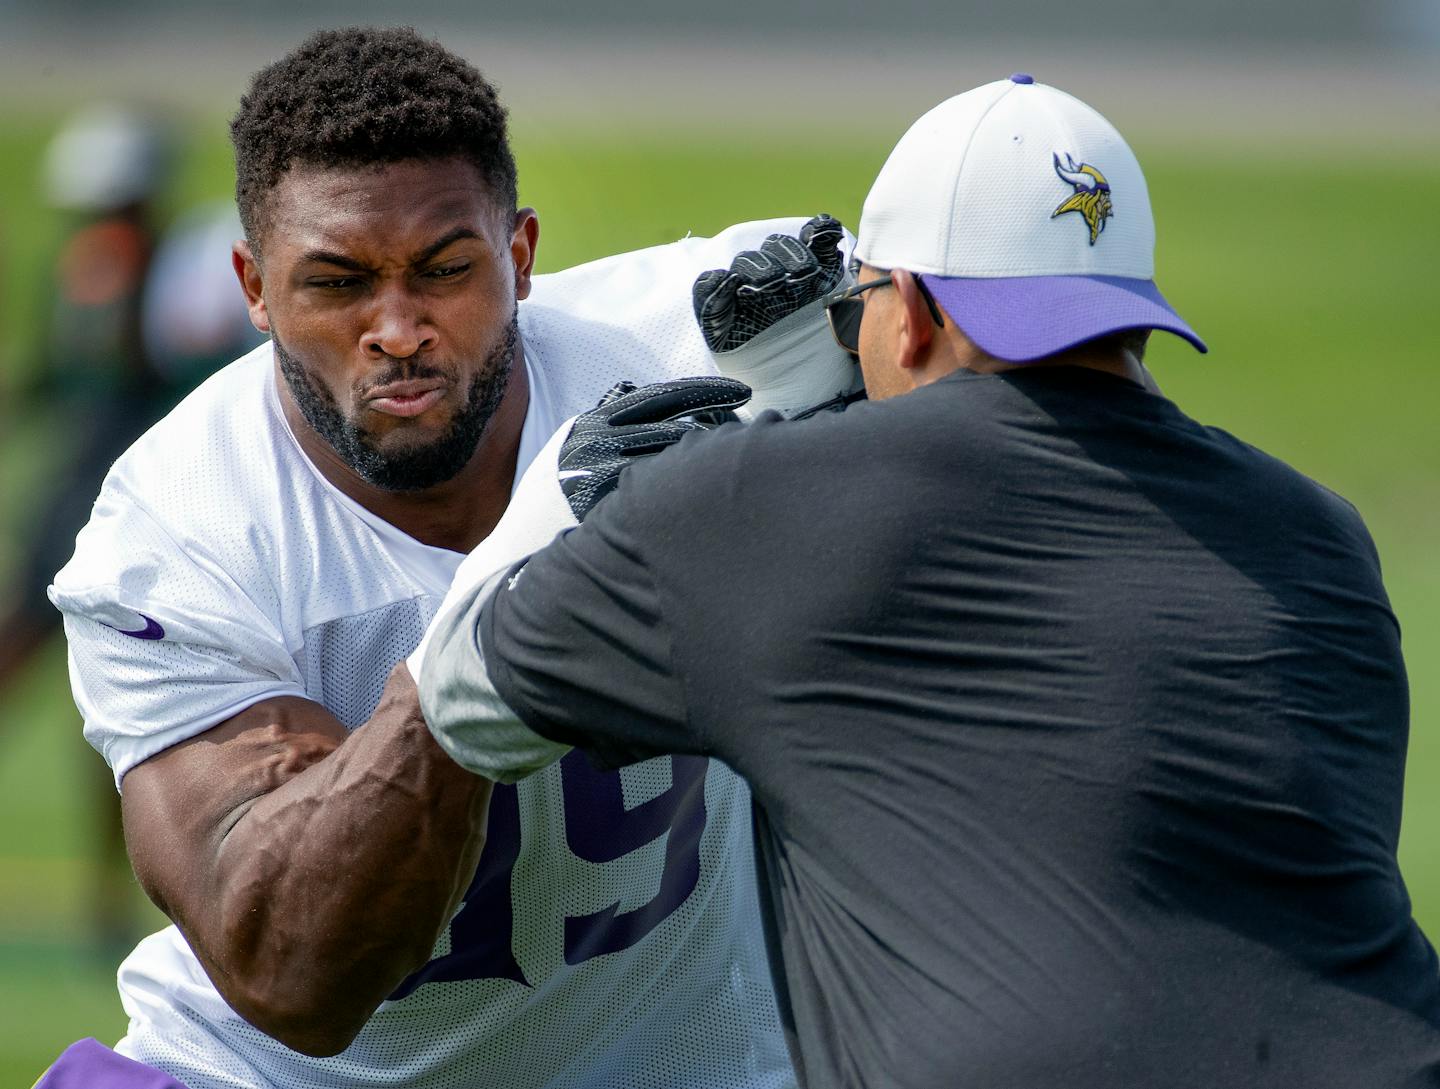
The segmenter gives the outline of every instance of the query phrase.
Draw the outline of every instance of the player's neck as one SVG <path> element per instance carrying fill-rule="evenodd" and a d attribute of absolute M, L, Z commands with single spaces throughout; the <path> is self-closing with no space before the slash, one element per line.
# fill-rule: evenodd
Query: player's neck
<path fill-rule="evenodd" d="M 368 483 L 340 458 L 333 448 L 312 429 L 289 398 L 282 393 L 283 409 L 300 446 L 323 477 L 351 499 L 423 544 L 467 553 L 489 534 L 507 507 L 514 482 L 519 446 L 529 404 L 528 376 L 519 345 L 508 388 L 469 461 L 455 477 L 431 488 L 410 492 L 390 491 Z"/>
<path fill-rule="evenodd" d="M 1130 351 L 1089 351 L 1082 349 L 1021 363 L 1002 361 L 986 355 L 961 363 L 960 367 L 977 373 L 992 374 L 1014 371 L 1036 371 L 1044 368 L 1069 367 L 1092 369 L 1127 379 L 1150 392 L 1160 394 L 1160 389 L 1139 359 Z"/>

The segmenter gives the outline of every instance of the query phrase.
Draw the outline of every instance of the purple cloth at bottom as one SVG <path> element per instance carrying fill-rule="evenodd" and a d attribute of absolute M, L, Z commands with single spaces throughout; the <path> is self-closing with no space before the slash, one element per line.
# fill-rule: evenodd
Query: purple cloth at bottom
<path fill-rule="evenodd" d="M 182 1083 L 165 1073 L 120 1055 L 92 1038 L 86 1038 L 68 1047 L 35 1085 L 33 1089 L 187 1089 Z"/>

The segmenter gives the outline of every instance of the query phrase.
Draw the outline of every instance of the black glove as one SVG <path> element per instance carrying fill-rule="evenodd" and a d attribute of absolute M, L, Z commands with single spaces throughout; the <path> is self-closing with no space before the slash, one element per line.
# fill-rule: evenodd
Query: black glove
<path fill-rule="evenodd" d="M 719 269 L 703 272 L 693 284 L 693 303 L 696 317 L 710 350 L 717 353 L 733 351 L 784 318 L 831 291 L 844 276 L 839 247 L 843 239 L 843 226 L 830 215 L 820 214 L 803 225 L 798 238 L 772 233 L 758 250 L 743 251 L 735 257 L 728 271 Z"/>
<path fill-rule="evenodd" d="M 674 444 L 690 431 L 707 429 L 708 423 L 679 417 L 709 418 L 745 404 L 752 391 L 743 383 L 723 377 L 696 377 L 651 384 L 638 389 L 624 381 L 608 391 L 595 408 L 579 415 L 561 446 L 557 464 L 561 488 L 576 519 L 582 522 L 593 507 L 616 487 L 621 474 L 634 458 L 652 455 Z"/>

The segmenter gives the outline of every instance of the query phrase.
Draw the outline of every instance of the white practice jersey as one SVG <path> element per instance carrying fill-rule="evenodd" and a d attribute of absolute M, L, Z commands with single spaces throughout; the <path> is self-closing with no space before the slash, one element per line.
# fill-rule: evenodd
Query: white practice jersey
<path fill-rule="evenodd" d="M 766 966 L 753 876 L 749 792 L 725 766 L 692 757 L 660 758 L 614 772 L 599 772 L 576 753 L 515 787 L 496 787 L 483 856 L 467 896 L 426 966 L 401 985 L 344 1053 L 324 1060 L 301 1056 L 250 1026 L 227 1006 L 174 926 L 144 940 L 119 970 L 130 1030 L 117 1049 L 198 1089 L 333 1089 L 390 1086 L 418 1089 L 787 1086 L 793 1084 Z M 266 699 L 287 694 L 317 700 L 353 730 L 372 714 L 389 671 L 417 645 L 463 556 L 419 543 L 341 494 L 307 460 L 283 418 L 268 343 L 213 376 L 117 462 L 50 596 L 65 614 L 72 683 L 88 738 L 120 778 L 135 764 Z M 640 384 L 715 370 L 691 314 L 693 277 L 801 220 L 735 226 L 713 239 L 694 238 L 536 278 L 519 317 L 531 390 L 516 479 L 556 428 L 623 378 Z"/>

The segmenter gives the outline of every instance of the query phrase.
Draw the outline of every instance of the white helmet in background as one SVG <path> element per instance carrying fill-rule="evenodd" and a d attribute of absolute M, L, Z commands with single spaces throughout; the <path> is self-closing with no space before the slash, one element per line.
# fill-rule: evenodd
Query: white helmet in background
<path fill-rule="evenodd" d="M 116 210 L 151 197 L 163 184 L 169 155 L 164 130 L 152 119 L 119 103 L 101 102 L 86 107 L 70 118 L 49 144 L 44 162 L 45 196 L 54 207 L 68 210 L 101 213 Z"/>

